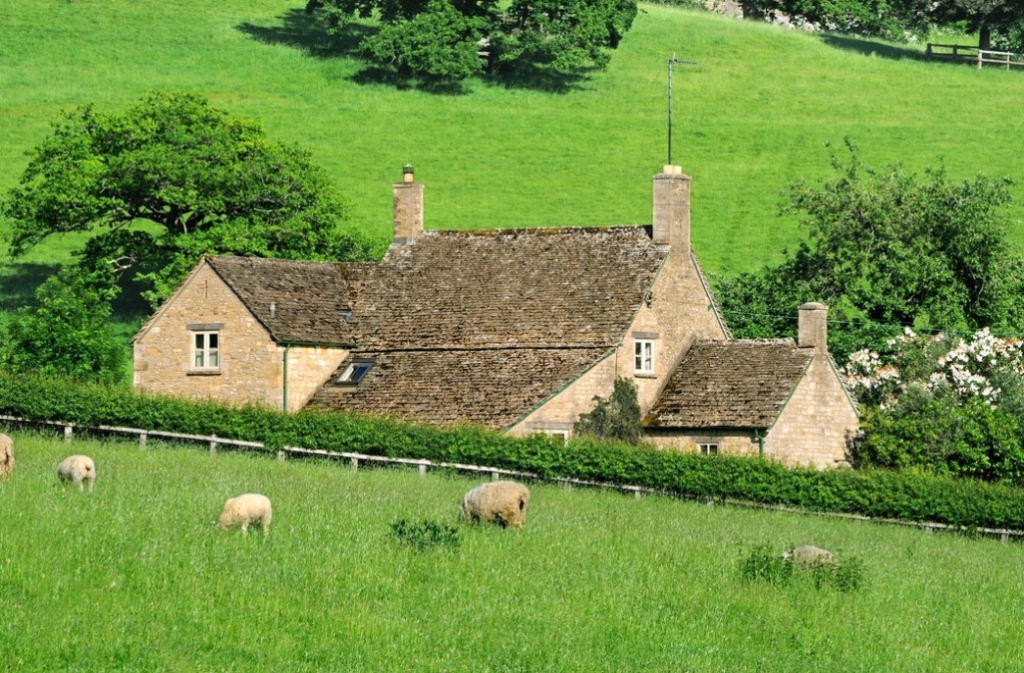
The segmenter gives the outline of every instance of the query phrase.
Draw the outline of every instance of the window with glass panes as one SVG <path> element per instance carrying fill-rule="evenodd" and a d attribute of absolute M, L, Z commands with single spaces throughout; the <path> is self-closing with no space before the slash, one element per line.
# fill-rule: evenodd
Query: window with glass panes
<path fill-rule="evenodd" d="M 699 443 L 698 446 L 698 452 L 703 455 L 717 455 L 719 451 L 719 445 L 716 443 Z"/>
<path fill-rule="evenodd" d="M 207 370 L 219 368 L 219 332 L 212 331 L 208 332 L 194 332 L 193 337 L 192 360 L 192 368 L 198 370 L 203 369 Z"/>
<path fill-rule="evenodd" d="M 636 339 L 634 342 L 634 373 L 654 375 L 654 346 L 655 342 L 652 340 L 646 340 Z"/>

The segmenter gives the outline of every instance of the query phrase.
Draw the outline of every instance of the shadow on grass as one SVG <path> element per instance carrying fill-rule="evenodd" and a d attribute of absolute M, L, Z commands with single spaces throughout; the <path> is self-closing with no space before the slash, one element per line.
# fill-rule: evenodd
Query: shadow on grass
<path fill-rule="evenodd" d="M 894 60 L 909 60 L 926 62 L 930 60 L 924 52 L 913 47 L 876 41 L 864 38 L 836 34 L 823 33 L 818 36 L 823 43 L 837 49 Z M 953 59 L 934 58 L 930 62 L 956 64 L 961 62 Z M 963 63 L 969 65 L 972 61 L 964 58 Z"/>
<path fill-rule="evenodd" d="M 376 33 L 377 29 L 357 23 L 350 23 L 337 35 L 330 35 L 319 19 L 300 8 L 293 8 L 281 15 L 281 25 L 272 27 L 255 25 L 250 23 L 239 24 L 236 29 L 261 43 L 287 46 L 301 51 L 311 57 L 322 60 L 343 57 L 360 58 L 359 44 L 366 37 Z"/>
<path fill-rule="evenodd" d="M 57 264 L 31 263 L 2 263 L 0 267 L 0 311 L 13 311 L 26 306 L 33 306 L 37 304 L 35 294 L 38 287 L 50 276 L 56 273 L 61 266 Z"/>
<path fill-rule="evenodd" d="M 239 24 L 236 29 L 261 43 L 287 46 L 301 51 L 311 57 L 321 60 L 348 58 L 365 61 L 360 46 L 363 40 L 377 33 L 377 28 L 354 22 L 348 24 L 335 35 L 329 34 L 320 19 L 300 8 L 293 8 L 284 13 L 279 26 L 261 26 L 248 23 Z M 569 74 L 561 73 L 539 65 L 524 65 L 513 68 L 509 68 L 487 79 L 487 82 L 510 89 L 527 89 L 552 93 L 567 93 L 579 88 L 590 76 L 590 71 Z M 368 64 L 349 78 L 358 85 L 385 85 L 401 90 L 416 90 L 439 95 L 466 95 L 470 90 L 461 82 L 417 77 L 388 68 Z"/>

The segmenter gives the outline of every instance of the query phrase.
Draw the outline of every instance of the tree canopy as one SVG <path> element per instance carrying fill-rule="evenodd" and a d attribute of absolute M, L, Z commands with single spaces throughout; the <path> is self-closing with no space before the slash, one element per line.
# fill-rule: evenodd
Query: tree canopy
<path fill-rule="evenodd" d="M 897 334 L 905 326 L 966 330 L 988 328 L 1020 331 L 1024 326 L 1024 261 L 1010 246 L 1003 207 L 1009 202 L 1008 180 L 980 176 L 960 182 L 951 181 L 942 167 L 928 170 L 922 178 L 894 164 L 877 171 L 862 164 L 854 147 L 848 143 L 850 159 L 846 164 L 832 158 L 836 177 L 816 186 L 801 181 L 791 186 L 784 211 L 798 214 L 809 236 L 792 252 L 785 252 L 781 264 L 723 279 L 718 288 L 725 310 L 738 310 L 727 315 L 737 336 L 762 337 L 792 333 L 796 307 L 807 300 L 824 301 L 834 309 L 833 349 L 845 354 Z"/>
<path fill-rule="evenodd" d="M 233 117 L 198 95 L 155 92 L 122 113 L 103 114 L 90 105 L 64 114 L 53 126 L 53 133 L 30 153 L 31 159 L 19 182 L 0 202 L 0 211 L 12 221 L 12 254 L 20 254 L 55 233 L 96 232 L 83 253 L 89 259 L 106 258 L 116 271 L 130 268 L 148 284 L 143 295 L 155 303 L 168 295 L 203 253 L 231 254 L 304 259 L 348 259 L 367 255 L 368 245 L 337 232 L 346 212 L 346 202 L 305 150 L 269 140 L 259 122 Z M 143 220 L 158 225 L 157 229 L 132 227 Z"/>
<path fill-rule="evenodd" d="M 632 24 L 637 12 L 636 0 L 513 0 L 508 4 L 489 0 L 308 0 L 307 11 L 322 15 L 330 33 L 341 34 L 353 18 L 377 17 L 382 25 L 379 32 L 363 37 L 359 47 L 367 59 L 382 67 L 404 74 L 431 79 L 457 81 L 470 77 L 524 67 L 549 68 L 560 73 L 574 73 L 586 68 L 603 67 L 609 59 L 608 50 L 615 49 Z"/>
<path fill-rule="evenodd" d="M 784 15 L 816 24 L 830 30 L 902 40 L 909 34 L 923 36 L 930 28 L 957 25 L 971 33 L 978 32 L 982 48 L 988 48 L 990 31 L 1001 33 L 1003 46 L 1021 49 L 1020 34 L 1024 18 L 1024 1 L 1019 0 L 749 0 L 745 6 L 749 6 L 752 12 L 764 16 Z"/>

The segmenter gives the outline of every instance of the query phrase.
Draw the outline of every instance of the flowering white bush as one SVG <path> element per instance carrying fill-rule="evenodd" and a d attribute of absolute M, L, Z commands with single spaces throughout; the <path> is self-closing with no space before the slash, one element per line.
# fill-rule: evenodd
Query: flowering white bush
<path fill-rule="evenodd" d="M 902 394 L 910 383 L 923 382 L 932 393 L 947 388 L 961 398 L 977 397 L 994 408 L 1002 391 L 989 379 L 994 372 L 1009 369 L 1018 375 L 1024 375 L 1024 357 L 1021 340 L 996 337 L 986 328 L 977 332 L 968 340 L 940 335 L 928 337 L 918 335 L 906 327 L 904 333 L 888 341 L 886 353 L 864 350 L 853 353 L 843 372 L 848 388 L 865 404 L 877 404 L 884 409 Z"/>

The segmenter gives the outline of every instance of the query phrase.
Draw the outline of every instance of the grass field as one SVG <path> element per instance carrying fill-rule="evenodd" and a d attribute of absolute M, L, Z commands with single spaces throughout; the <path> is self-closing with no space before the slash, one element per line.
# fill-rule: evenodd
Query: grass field
<path fill-rule="evenodd" d="M 844 671 L 1013 671 L 1024 665 L 1019 619 L 1024 611 L 1024 553 L 1020 546 L 812 517 L 709 506 L 651 496 L 637 500 L 617 494 L 534 485 L 527 524 L 520 532 L 457 523 L 457 504 L 473 479 L 393 470 L 352 470 L 337 464 L 291 462 L 157 445 L 141 453 L 134 444 L 77 440 L 71 448 L 51 438 L 21 433 L 17 441 L 17 471 L 0 489 L 0 670 L 19 671 Z M 784 588 L 744 582 L 737 566 L 756 544 L 777 548 L 811 542 L 864 560 L 868 584 L 850 594 L 816 587 L 805 577 Z M 225 498 L 250 490 L 271 496 L 276 514 L 269 539 L 216 530 L 212 524 Z M 389 537 L 390 524 L 403 517 L 456 523 L 462 542 L 459 548 L 416 551 Z M 93 455 L 99 472 L 94 494 L 60 490 L 53 475 L 56 462 L 72 451 Z"/>
<path fill-rule="evenodd" d="M 181 0 L 171 3 L 126 3 L 115 0 L 5 0 L 0 13 L 0 190 L 12 186 L 28 161 L 23 153 L 39 142 L 60 110 L 93 101 L 103 110 L 119 110 L 152 89 L 199 92 L 236 114 L 263 119 L 272 137 L 308 146 L 355 204 L 351 224 L 381 240 L 390 236 L 391 182 L 399 178 L 401 165 L 411 161 L 427 186 L 427 228 L 460 228 L 641 223 L 651 221 L 650 177 L 666 159 L 666 59 L 674 53 L 699 65 L 676 69 L 676 159 L 694 178 L 694 240 L 709 269 L 750 269 L 775 258 L 800 235 L 795 221 L 776 217 L 780 189 L 798 177 L 815 178 L 828 174 L 828 144 L 851 136 L 872 164 L 900 160 L 917 171 L 944 157 L 953 176 L 967 177 L 979 172 L 1020 178 L 1024 120 L 1019 110 L 1024 74 L 924 62 L 920 49 L 805 33 L 658 6 L 645 6 L 607 69 L 556 93 L 524 82 L 472 83 L 461 93 L 437 94 L 386 82 L 339 49 L 329 49 L 320 30 L 303 14 L 301 0 Z M 21 302 L 20 292 L 64 258 L 76 242 L 54 240 L 7 269 L 4 307 Z M 1016 187 L 1014 240 L 1024 245 L 1024 181 Z"/>

